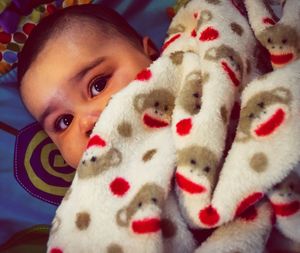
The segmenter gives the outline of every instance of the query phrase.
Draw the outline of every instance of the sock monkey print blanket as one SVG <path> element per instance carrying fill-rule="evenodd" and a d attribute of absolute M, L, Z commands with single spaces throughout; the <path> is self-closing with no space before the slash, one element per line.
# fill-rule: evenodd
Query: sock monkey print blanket
<path fill-rule="evenodd" d="M 181 6 L 171 22 L 166 40 L 159 58 L 137 75 L 136 79 L 120 92 L 113 96 L 96 124 L 71 186 L 55 215 L 48 244 L 48 253 L 104 252 L 109 253 L 156 252 L 219 252 L 223 253 L 234 252 L 250 253 L 263 252 L 272 227 L 276 226 L 281 233 L 292 241 L 300 243 L 300 199 L 299 178 L 295 168 L 300 159 L 300 36 L 300 0 L 281 1 L 283 14 L 280 20 L 276 19 L 264 0 L 245 0 L 248 19 L 237 8 L 235 0 L 192 0 L 181 2 Z M 258 41 L 268 50 L 273 70 L 266 74 L 259 74 L 256 51 Z M 232 144 L 225 153 L 227 135 L 234 132 L 230 127 L 232 120 L 231 113 L 239 102 L 240 107 L 235 136 Z M 194 240 L 189 228 L 196 229 L 216 228 L 210 237 L 199 246 Z"/>

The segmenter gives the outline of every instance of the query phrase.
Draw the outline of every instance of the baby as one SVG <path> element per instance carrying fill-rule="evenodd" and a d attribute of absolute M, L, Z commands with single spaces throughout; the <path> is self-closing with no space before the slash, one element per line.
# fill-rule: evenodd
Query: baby
<path fill-rule="evenodd" d="M 25 105 L 36 120 L 38 120 L 46 132 L 56 145 L 69 165 L 76 168 L 88 143 L 93 128 L 97 120 L 113 95 L 128 85 L 137 75 L 140 71 L 148 67 L 158 55 L 157 49 L 148 37 L 142 37 L 116 12 L 101 5 L 81 5 L 66 8 L 58 11 L 42 20 L 33 31 L 24 46 L 19 58 L 18 69 L 18 78 L 20 86 L 20 92 Z M 186 244 L 194 245 L 190 240 L 186 240 Z"/>
<path fill-rule="evenodd" d="M 73 6 L 59 11 L 43 20 L 31 34 L 22 51 L 18 65 L 18 77 L 22 99 L 31 114 L 39 121 L 46 132 L 57 146 L 68 164 L 76 168 L 88 142 L 89 137 L 96 121 L 108 102 L 111 96 L 123 88 L 134 79 L 138 72 L 147 67 L 157 55 L 157 51 L 154 45 L 148 37 L 142 38 L 117 12 L 100 5 Z"/>
<path fill-rule="evenodd" d="M 108 109 L 102 115 L 103 121 L 112 124 L 98 124 L 88 144 L 89 149 L 81 160 L 78 173 L 74 180 L 72 193 L 67 195 L 56 216 L 52 230 L 58 240 L 51 241 L 51 245 L 65 245 L 66 249 L 79 251 L 88 245 L 94 250 L 99 249 L 98 241 L 92 240 L 94 227 L 102 240 L 101 247 L 107 246 L 107 252 L 124 252 L 119 243 L 121 243 L 126 252 L 132 247 L 144 247 L 141 243 L 134 245 L 128 241 L 148 239 L 143 242 L 155 249 L 161 248 L 157 240 L 151 240 L 149 233 L 158 232 L 163 223 L 156 216 L 162 208 L 168 188 L 168 176 L 172 175 L 173 149 L 166 149 L 166 145 L 160 145 L 171 136 L 164 130 L 154 132 L 154 128 L 162 128 L 172 123 L 167 111 L 172 112 L 175 92 L 182 84 L 176 81 L 180 72 L 185 81 L 175 102 L 175 110 L 172 119 L 176 125 L 178 144 L 184 147 L 182 136 L 188 136 L 191 130 L 198 129 L 185 145 L 190 145 L 191 141 L 202 140 L 196 145 L 208 145 L 210 150 L 206 148 L 199 149 L 200 154 L 218 154 L 211 157 L 212 165 L 203 164 L 204 172 L 209 172 L 215 170 L 222 154 L 222 143 L 225 135 L 229 116 L 238 88 L 243 88 L 247 81 L 251 80 L 251 53 L 254 45 L 252 35 L 246 21 L 238 16 L 233 6 L 226 2 L 206 0 L 206 4 L 202 4 L 199 9 L 196 1 L 185 9 L 192 12 L 183 12 L 174 19 L 169 32 L 170 36 L 163 48 L 165 57 L 163 57 L 137 77 L 138 83 L 131 86 L 113 100 Z M 123 60 L 118 56 L 130 52 L 125 47 L 118 54 L 108 46 L 96 58 L 92 48 L 100 45 L 93 40 L 88 50 L 84 45 L 83 34 L 78 35 L 79 23 L 72 24 L 72 28 L 62 22 L 72 20 L 72 17 L 58 19 L 63 21 L 55 23 L 52 30 L 53 43 L 43 42 L 39 43 L 40 50 L 33 50 L 33 52 L 40 52 L 38 56 L 29 56 L 27 44 L 21 57 L 31 64 L 27 69 L 23 67 L 25 62 L 20 61 L 19 79 L 23 98 L 29 109 L 36 118 L 40 120 L 50 136 L 59 147 L 69 164 L 76 166 L 86 146 L 89 136 L 97 118 L 113 93 L 120 90 L 133 79 L 138 71 L 148 66 L 151 62 L 150 57 L 155 55 L 155 51 L 147 39 L 143 40 L 143 47 L 140 51 L 128 45 L 133 51 L 129 59 L 126 55 Z M 204 225 L 213 226 L 218 225 L 219 215 L 215 209 L 210 206 L 201 211 L 199 216 L 201 224 L 197 218 L 199 209 L 189 204 L 199 204 L 196 200 L 187 203 L 185 217 L 192 226 Z M 184 191 L 193 187 L 191 194 L 201 186 L 200 198 L 208 196 L 205 187 L 209 193 L 214 184 L 206 185 L 205 174 L 199 174 L 200 179 L 195 189 L 195 183 L 177 175 L 184 174 L 181 165 L 187 167 L 192 165 L 178 164 L 176 178 L 178 186 Z M 231 23 L 228 27 L 226 22 L 217 22 L 221 15 L 216 15 L 203 7 L 214 9 L 230 10 L 239 22 Z M 58 61 L 58 53 L 66 39 L 66 34 L 73 39 L 64 52 L 68 54 L 64 58 L 73 71 L 65 71 Z M 270 221 L 270 212 L 263 213 L 260 208 L 257 215 L 256 211 L 243 215 L 244 220 L 257 222 L 256 216 L 263 217 L 267 222 L 263 232 L 266 236 Z M 42 93 L 47 94 L 46 98 L 37 95 L 35 102 L 29 99 L 35 91 L 33 84 L 45 80 L 47 84 Z M 197 114 L 207 116 L 207 108 L 221 108 L 210 112 L 210 119 L 214 124 L 203 124 L 203 119 L 197 121 Z M 190 110 L 180 111 L 181 107 L 186 110 L 184 98 L 191 95 L 197 98 L 195 104 L 187 105 Z M 237 39 L 234 44 L 229 36 L 224 40 L 222 32 L 228 31 L 229 27 Z M 167 77 L 160 75 L 163 71 L 168 72 L 174 65 L 178 72 Z M 242 215 L 251 200 L 246 201 L 238 210 L 237 215 Z M 279 91 L 278 98 L 290 93 L 283 89 L 272 89 L 270 85 L 269 90 Z M 122 107 L 128 113 L 118 117 L 113 112 Z M 215 93 L 208 93 L 218 87 L 223 97 L 216 99 Z M 219 133 L 220 138 L 205 136 L 198 138 L 200 134 Z M 89 32 L 92 24 L 85 23 L 91 18 L 85 17 L 80 24 L 84 23 Z M 191 93 L 191 86 L 198 90 L 199 83 L 204 86 L 197 94 Z M 182 34 L 181 21 L 187 22 L 186 33 Z M 54 70 L 53 64 L 58 70 L 53 74 L 47 74 L 49 65 Z M 237 228 L 240 236 L 251 227 L 247 225 L 244 229 Z M 199 52 L 193 50 L 197 40 L 198 36 L 200 41 Z M 262 89 L 253 83 L 252 95 Z M 120 99 L 122 106 L 133 104 L 134 110 L 128 109 L 117 104 Z M 117 167 L 100 177 L 96 177 L 110 167 Z M 197 165 L 200 156 L 187 161 Z M 68 246 L 65 237 L 72 239 L 76 243 Z M 110 36 L 103 36 L 99 43 L 108 41 Z M 243 35 L 249 39 L 238 42 L 238 38 Z M 263 159 L 254 155 L 255 164 Z M 117 142 L 116 136 L 124 138 L 124 142 Z M 79 82 L 78 86 L 72 87 L 72 80 Z M 181 204 L 191 196 L 182 196 Z M 63 252 L 58 248 L 52 248 L 51 252 Z M 184 43 L 186 37 L 195 39 L 188 39 L 192 44 Z M 202 127 L 212 127 L 209 131 L 203 131 Z M 127 115 L 133 122 L 124 121 Z M 275 131 L 275 127 L 267 133 L 271 135 Z M 152 176 L 159 171 L 160 178 Z M 142 145 L 130 145 L 132 141 Z M 137 159 L 143 154 L 143 162 Z M 147 184 L 143 181 L 145 175 L 148 180 Z M 135 138 L 126 138 L 131 136 L 133 130 Z M 201 62 L 195 53 L 200 53 Z M 115 40 L 110 44 L 123 48 L 118 44 L 113 44 Z M 32 39 L 39 30 L 35 29 Z M 245 94 L 246 100 L 253 101 Z M 78 156 L 74 149 L 81 151 Z M 214 106 L 210 106 L 210 101 L 214 101 Z M 139 143 L 142 138 L 147 142 Z M 249 148 L 244 144 L 246 153 Z M 197 28 L 192 31 L 195 22 Z M 80 89 L 73 95 L 74 89 Z M 98 226 L 104 224 L 104 230 Z M 87 61 L 87 56 L 94 60 Z M 121 63 L 128 66 L 128 71 Z M 211 142 L 201 143 L 207 139 Z M 182 115 L 190 118 L 182 119 Z M 191 122 L 197 126 L 192 128 Z M 110 224 L 109 230 L 105 224 Z M 215 87 L 214 82 L 220 84 Z M 109 84 L 119 86 L 115 88 Z M 145 125 L 141 125 L 140 118 Z M 230 210 L 231 217 L 234 210 Z M 120 80 L 125 81 L 123 86 Z M 184 158 L 191 155 L 189 152 Z M 142 233 L 146 236 L 137 236 Z M 114 31 L 108 29 L 110 34 Z M 61 34 L 59 30 L 66 31 Z M 91 32 L 92 36 L 99 38 Z M 236 51 L 230 47 L 235 46 Z M 162 70 L 161 65 L 167 70 Z M 235 171 L 240 176 L 239 170 Z M 87 233 L 81 232 L 88 229 Z M 236 245 L 236 250 L 241 246 Z M 38 37 L 42 41 L 43 36 Z M 128 59 L 132 60 L 128 65 Z M 144 215 L 150 215 L 150 219 Z M 110 223 L 110 219 L 116 222 Z M 74 145 L 70 146 L 72 140 Z"/>

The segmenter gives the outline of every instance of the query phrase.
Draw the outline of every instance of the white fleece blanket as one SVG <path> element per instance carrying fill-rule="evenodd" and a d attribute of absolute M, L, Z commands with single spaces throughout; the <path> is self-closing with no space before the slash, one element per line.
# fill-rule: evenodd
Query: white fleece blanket
<path fill-rule="evenodd" d="M 95 126 L 87 148 L 78 167 L 73 183 L 56 213 L 48 243 L 48 253 L 103 252 L 115 253 L 136 252 L 262 252 L 274 222 L 284 235 L 295 241 L 300 241 L 300 200 L 299 179 L 296 174 L 289 175 L 300 159 L 300 65 L 299 56 L 300 16 L 300 0 L 286 0 L 282 18 L 278 23 L 262 0 L 246 0 L 245 4 L 249 15 L 249 22 L 236 7 L 236 1 L 226 0 L 185 0 L 171 23 L 161 56 L 147 69 L 138 74 L 136 79 L 120 92 L 114 95 Z M 256 38 L 269 50 L 274 71 L 261 76 L 257 70 L 257 60 L 254 56 L 257 44 Z M 226 139 L 232 119 L 231 114 L 234 105 L 241 103 L 241 109 L 235 139 L 225 159 L 224 154 Z M 201 245 L 196 244 L 187 226 L 197 229 L 217 227 L 213 234 Z M 173 177 L 175 193 L 171 190 Z"/>

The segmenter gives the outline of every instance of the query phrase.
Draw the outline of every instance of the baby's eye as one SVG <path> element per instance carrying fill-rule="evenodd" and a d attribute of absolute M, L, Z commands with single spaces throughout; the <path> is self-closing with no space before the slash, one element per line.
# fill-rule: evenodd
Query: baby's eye
<path fill-rule="evenodd" d="M 58 131 L 62 131 L 69 127 L 69 126 L 71 123 L 73 119 L 73 116 L 70 114 L 65 114 L 67 115 L 63 115 L 58 118 L 55 123 L 55 130 Z"/>
<path fill-rule="evenodd" d="M 90 89 L 90 93 L 91 97 L 97 96 L 106 86 L 107 82 L 109 77 L 107 76 L 102 76 L 97 78 L 93 81 L 92 82 L 89 89 Z"/>

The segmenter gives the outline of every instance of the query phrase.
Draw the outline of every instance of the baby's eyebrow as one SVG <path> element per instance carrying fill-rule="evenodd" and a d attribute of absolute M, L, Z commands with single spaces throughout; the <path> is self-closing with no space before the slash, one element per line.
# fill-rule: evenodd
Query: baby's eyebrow
<path fill-rule="evenodd" d="M 55 110 L 57 106 L 55 102 L 54 104 L 54 100 L 53 102 L 52 100 L 45 110 L 41 115 L 38 120 L 40 123 L 43 129 L 45 129 L 45 121 L 48 116 Z"/>
<path fill-rule="evenodd" d="M 89 63 L 79 72 L 69 79 L 71 80 L 69 81 L 78 80 L 82 79 L 83 76 L 85 76 L 85 74 L 95 67 L 101 63 L 105 60 L 105 57 L 99 57 L 95 59 Z"/>

